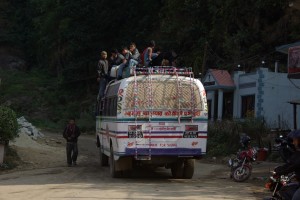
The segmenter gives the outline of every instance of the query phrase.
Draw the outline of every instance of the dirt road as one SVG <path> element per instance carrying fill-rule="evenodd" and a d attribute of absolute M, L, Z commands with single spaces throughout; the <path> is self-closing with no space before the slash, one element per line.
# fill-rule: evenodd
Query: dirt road
<path fill-rule="evenodd" d="M 259 199 L 264 196 L 269 194 L 263 187 L 265 181 L 251 179 L 245 183 L 238 183 L 234 182 L 228 178 L 228 173 L 229 169 L 224 165 L 208 163 L 197 161 L 195 174 L 192 180 L 176 179 L 172 179 L 170 171 L 162 168 L 155 171 L 139 170 L 133 173 L 133 177 L 126 179 L 114 179 L 110 177 L 108 167 L 99 167 L 97 150 L 94 143 L 94 137 L 90 136 L 81 136 L 79 142 L 79 151 L 78 166 L 74 167 L 66 167 L 64 143 L 61 136 L 51 134 L 40 140 L 36 147 L 32 145 L 29 147 L 14 146 L 18 151 L 24 162 L 20 167 L 8 173 L 0 175 L 0 200 L 25 199 L 35 200 L 50 199 L 113 199 L 117 200 L 124 199 L 136 199 L 140 200 L 155 199 L 169 200 L 174 199 L 190 199 L 212 200 L 223 199 L 239 200 L 242 199 L 250 200 Z M 254 166 L 254 172 L 252 177 L 264 175 L 268 176 L 267 167 L 273 168 L 274 164 L 270 163 L 262 163 Z"/>

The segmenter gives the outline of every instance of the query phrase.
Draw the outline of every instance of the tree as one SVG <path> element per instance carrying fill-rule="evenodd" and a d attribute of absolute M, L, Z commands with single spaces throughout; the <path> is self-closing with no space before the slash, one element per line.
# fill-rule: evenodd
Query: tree
<path fill-rule="evenodd" d="M 18 125 L 16 116 L 15 112 L 11 109 L 7 107 L 3 106 L 0 106 L 0 142 L 4 142 L 6 143 L 10 140 L 14 139 L 17 135 L 18 131 Z"/>

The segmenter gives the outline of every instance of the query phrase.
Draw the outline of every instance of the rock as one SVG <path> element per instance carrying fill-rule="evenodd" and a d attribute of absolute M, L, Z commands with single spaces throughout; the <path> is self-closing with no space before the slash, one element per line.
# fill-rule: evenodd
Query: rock
<path fill-rule="evenodd" d="M 25 134 L 31 137 L 32 139 L 37 140 L 39 138 L 45 137 L 44 136 L 44 134 L 39 131 L 39 130 L 26 120 L 24 116 L 21 117 L 17 119 L 17 120 L 20 127 L 19 132 L 19 134 Z"/>

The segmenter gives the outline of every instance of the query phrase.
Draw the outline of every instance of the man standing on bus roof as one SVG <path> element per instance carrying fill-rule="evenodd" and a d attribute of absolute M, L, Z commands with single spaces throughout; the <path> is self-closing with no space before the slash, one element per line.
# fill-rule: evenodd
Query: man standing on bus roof
<path fill-rule="evenodd" d="M 107 58 L 107 52 L 102 50 L 100 59 L 98 63 L 98 76 L 97 80 L 99 83 L 99 91 L 98 98 L 96 99 L 101 100 L 104 96 L 104 94 L 107 83 L 110 81 L 110 69 Z"/>
<path fill-rule="evenodd" d="M 80 129 L 76 126 L 75 122 L 75 118 L 70 118 L 69 121 L 68 125 L 65 128 L 63 132 L 63 136 L 66 140 L 67 144 L 66 144 L 67 162 L 68 166 L 71 167 L 73 163 L 74 167 L 75 166 L 77 165 L 76 160 L 77 162 L 78 150 L 78 146 L 77 144 L 78 138 L 80 135 Z"/>

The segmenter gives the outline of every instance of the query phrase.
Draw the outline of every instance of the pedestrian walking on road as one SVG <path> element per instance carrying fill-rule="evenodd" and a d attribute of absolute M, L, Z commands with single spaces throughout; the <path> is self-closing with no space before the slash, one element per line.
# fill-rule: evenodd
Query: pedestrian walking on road
<path fill-rule="evenodd" d="M 77 144 L 78 138 L 80 135 L 80 129 L 76 126 L 74 118 L 70 118 L 69 121 L 68 125 L 65 128 L 63 134 L 63 136 L 66 140 L 67 144 L 66 144 L 67 162 L 68 166 L 70 167 L 73 165 L 77 165 L 76 160 L 77 162 L 78 150 L 78 146 Z"/>

